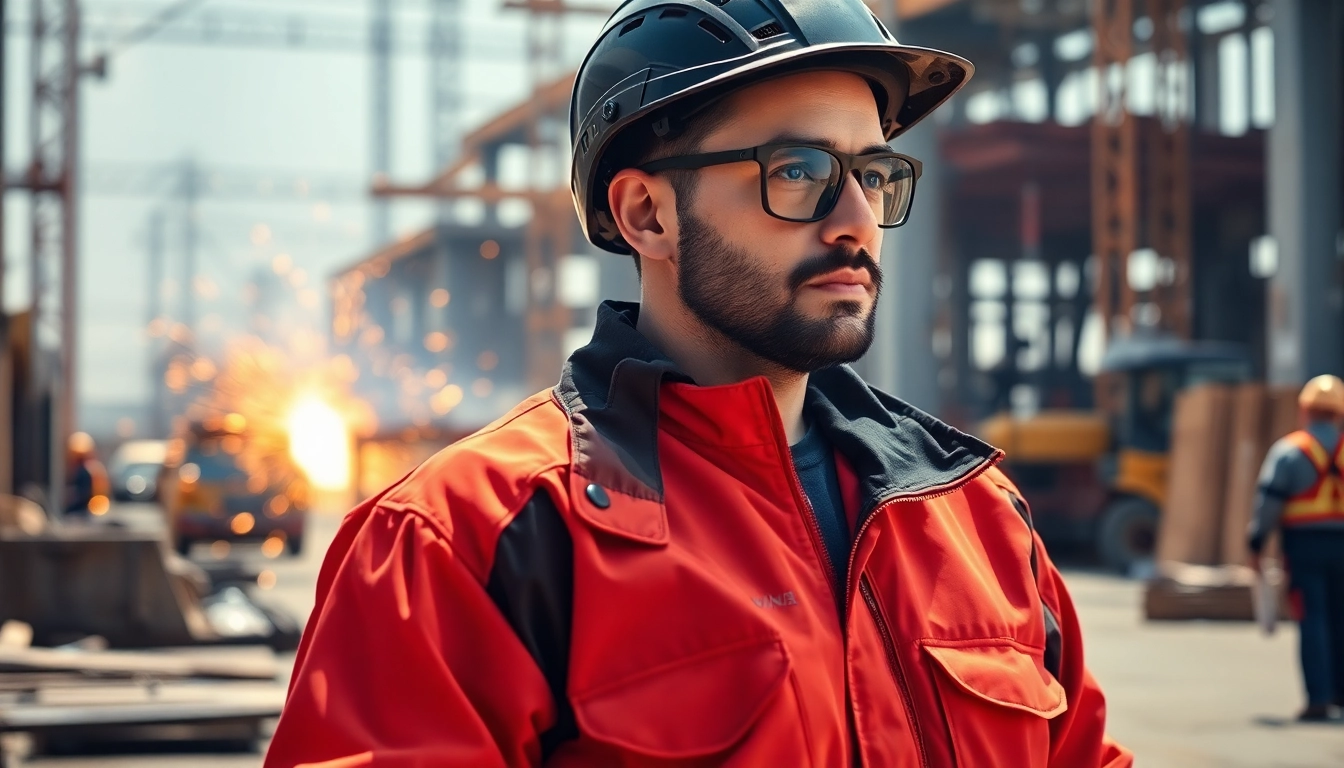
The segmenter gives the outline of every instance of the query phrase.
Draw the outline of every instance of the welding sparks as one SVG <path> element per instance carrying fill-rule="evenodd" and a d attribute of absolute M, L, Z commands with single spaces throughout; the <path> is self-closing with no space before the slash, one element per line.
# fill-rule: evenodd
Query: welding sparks
<path fill-rule="evenodd" d="M 350 448 L 347 428 L 339 413 L 328 404 L 314 397 L 309 397 L 299 401 L 291 411 L 287 420 L 291 455 L 315 486 L 330 490 L 345 489 L 349 483 Z"/>

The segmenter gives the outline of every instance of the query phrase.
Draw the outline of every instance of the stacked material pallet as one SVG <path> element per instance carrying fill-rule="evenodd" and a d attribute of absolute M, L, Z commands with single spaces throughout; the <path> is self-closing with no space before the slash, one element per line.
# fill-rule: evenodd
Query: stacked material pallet
<path fill-rule="evenodd" d="M 1252 514 L 1260 464 L 1273 442 L 1297 427 L 1296 390 L 1249 383 L 1236 386 L 1209 384 L 1190 388 L 1177 398 L 1173 420 L 1170 483 L 1158 533 L 1156 577 L 1149 582 L 1144 601 L 1145 616 L 1150 619 L 1198 619 L 1253 620 L 1254 573 L 1248 568 L 1247 530 Z"/>

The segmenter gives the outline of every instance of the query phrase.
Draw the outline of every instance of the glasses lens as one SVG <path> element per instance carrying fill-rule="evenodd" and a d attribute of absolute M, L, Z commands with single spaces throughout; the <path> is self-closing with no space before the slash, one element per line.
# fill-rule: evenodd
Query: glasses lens
<path fill-rule="evenodd" d="M 787 147 L 774 150 L 766 165 L 766 202 L 771 212 L 778 217 L 800 221 L 814 220 L 828 213 L 840 184 L 840 167 L 837 159 L 823 150 L 806 147 Z"/>
<path fill-rule="evenodd" d="M 914 169 L 908 161 L 898 157 L 883 157 L 871 161 L 862 168 L 859 175 L 862 189 L 869 200 L 880 224 L 889 227 L 901 223 L 908 213 L 912 196 L 915 178 Z"/>

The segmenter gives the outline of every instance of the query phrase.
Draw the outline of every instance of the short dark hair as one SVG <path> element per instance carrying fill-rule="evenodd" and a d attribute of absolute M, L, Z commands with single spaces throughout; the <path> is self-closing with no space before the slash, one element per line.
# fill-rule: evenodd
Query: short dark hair
<path fill-rule="evenodd" d="M 698 152 L 707 137 L 727 121 L 728 113 L 721 98 L 716 97 L 693 102 L 681 101 L 666 110 L 659 110 L 634 123 L 619 134 L 605 152 L 602 162 L 604 169 L 601 174 L 604 188 L 619 171 L 640 166 L 655 160 Z M 670 170 L 662 172 L 666 174 L 677 196 L 679 209 L 694 197 L 698 176 L 691 170 Z M 640 270 L 640 255 L 631 248 L 637 274 Z M 678 119 L 669 110 L 673 110 L 686 117 Z"/>

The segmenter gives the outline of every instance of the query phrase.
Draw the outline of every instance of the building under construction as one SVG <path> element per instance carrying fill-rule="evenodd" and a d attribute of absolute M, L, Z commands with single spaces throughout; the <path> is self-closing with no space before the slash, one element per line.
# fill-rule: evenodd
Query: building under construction
<path fill-rule="evenodd" d="M 1340 12 L 1335 3 L 1302 1 L 1054 0 L 897 3 L 901 40 L 964 53 L 978 66 L 975 78 L 942 117 L 898 140 L 899 149 L 927 159 L 912 223 L 888 236 L 889 281 L 878 344 L 861 364 L 870 380 L 963 424 L 999 408 L 1088 407 L 1094 398 L 1095 355 L 1108 339 L 1140 332 L 1245 344 L 1260 375 L 1285 383 L 1344 366 L 1344 324 L 1339 305 L 1341 105 Z M 513 150 L 566 155 L 562 126 L 570 81 L 563 77 L 541 84 L 533 97 L 468 136 L 455 163 L 425 185 L 379 185 L 376 195 L 479 199 L 487 211 L 478 225 L 447 223 L 411 241 L 392 244 L 336 280 L 336 337 L 366 333 L 348 314 L 350 285 L 362 280 L 365 318 L 380 328 L 408 326 L 422 364 L 445 358 L 424 352 L 441 331 L 456 344 L 449 378 L 465 389 L 487 372 L 494 392 L 520 393 L 548 385 L 592 312 L 563 298 L 565 263 L 583 264 L 574 274 L 602 274 L 597 296 L 628 296 L 636 287 L 629 261 L 593 254 L 577 233 L 566 187 L 507 189 L 498 182 L 499 156 Z M 435 308 L 434 290 L 453 296 L 441 329 L 417 323 Z M 512 230 L 499 224 L 499 207 L 521 203 L 533 214 Z M 502 361 L 490 372 L 469 363 L 487 350 L 467 337 L 477 337 Z M 463 411 L 482 421 L 498 411 L 482 403 Z M 478 313 L 455 310 L 464 295 L 481 302 Z M 484 171 L 484 181 L 462 182 L 472 166 Z M 498 243 L 497 259 L 477 246 Z"/>

